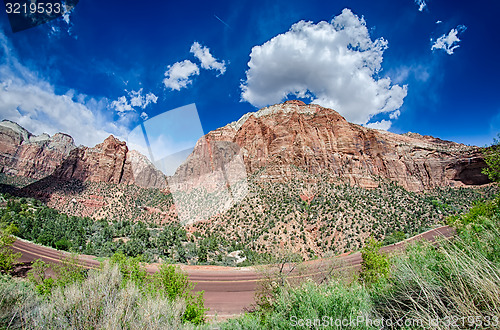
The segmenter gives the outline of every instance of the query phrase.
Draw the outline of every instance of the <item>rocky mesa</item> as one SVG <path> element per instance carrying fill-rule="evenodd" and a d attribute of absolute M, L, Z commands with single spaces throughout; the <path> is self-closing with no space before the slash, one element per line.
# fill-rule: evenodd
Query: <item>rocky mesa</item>
<path fill-rule="evenodd" d="M 352 184 L 367 188 L 377 187 L 380 178 L 398 182 L 403 187 L 412 191 L 420 191 L 445 186 L 455 187 L 469 185 L 481 185 L 489 182 L 487 177 L 481 173 L 481 169 L 486 166 L 479 148 L 412 133 L 400 135 L 385 131 L 368 128 L 347 122 L 337 111 L 312 104 L 307 105 L 300 101 L 289 101 L 264 108 L 254 113 L 246 114 L 239 120 L 209 133 L 199 141 L 194 150 L 185 163 L 178 169 L 177 174 L 202 175 L 204 170 L 212 168 L 206 163 L 228 163 L 237 151 L 242 156 L 249 175 L 256 174 L 258 180 L 271 181 L 286 181 L 304 172 L 312 174 L 328 173 L 332 177 L 342 179 Z"/>
<path fill-rule="evenodd" d="M 72 137 L 62 133 L 58 133 L 51 137 L 46 134 L 35 136 L 17 124 L 9 121 L 4 120 L 0 124 L 0 173 L 25 177 L 38 180 L 50 176 L 55 179 L 73 180 L 119 184 L 133 184 L 145 188 L 166 188 L 165 176 L 144 156 L 136 151 L 128 149 L 126 143 L 110 136 L 102 143 L 92 147 L 76 147 Z"/>
<path fill-rule="evenodd" d="M 34 179 L 40 179 L 52 174 L 61 164 L 64 159 L 76 148 L 72 137 L 66 134 L 58 133 L 51 137 L 47 134 L 43 134 L 36 136 L 32 134 L 17 124 L 7 120 L 5 120 L 0 123 L 0 173 L 26 177 Z"/>

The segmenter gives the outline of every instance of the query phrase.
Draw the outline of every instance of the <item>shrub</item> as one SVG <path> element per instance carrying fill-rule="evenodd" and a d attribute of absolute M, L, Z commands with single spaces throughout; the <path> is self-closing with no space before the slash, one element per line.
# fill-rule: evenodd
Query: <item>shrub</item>
<path fill-rule="evenodd" d="M 14 280 L 10 275 L 0 275 L 0 328 L 5 329 L 16 329 L 23 328 L 23 317 L 27 316 L 41 301 L 40 297 L 38 297 L 31 283 L 23 281 Z"/>
<path fill-rule="evenodd" d="M 157 296 L 142 295 L 140 288 L 132 282 L 128 282 L 123 288 L 122 284 L 123 278 L 118 266 L 105 263 L 101 271 L 91 270 L 87 279 L 80 283 L 74 283 L 64 288 L 60 287 L 53 291 L 49 298 L 34 310 L 24 321 L 27 328 L 82 329 L 114 329 L 118 328 L 137 329 L 172 329 L 181 327 L 181 316 L 184 310 L 184 303 L 181 299 L 173 301 Z"/>
<path fill-rule="evenodd" d="M 500 140 L 494 139 L 493 145 L 487 148 L 483 151 L 484 159 L 488 167 L 483 169 L 482 173 L 488 175 L 489 179 L 496 182 L 500 182 Z"/>
<path fill-rule="evenodd" d="M 130 281 L 139 286 L 142 287 L 146 280 L 147 274 L 146 269 L 141 265 L 142 259 L 140 256 L 134 257 L 129 257 L 125 256 L 122 252 L 117 252 L 111 256 L 110 260 L 111 264 L 115 264 L 118 266 L 123 277 L 123 285 Z"/>
<path fill-rule="evenodd" d="M 276 296 L 272 311 L 249 314 L 218 325 L 222 329 L 288 329 L 292 328 L 307 329 L 312 328 L 343 329 L 342 324 L 335 325 L 335 320 L 345 320 L 361 318 L 368 319 L 373 318 L 371 299 L 367 288 L 355 282 L 348 284 L 339 280 L 333 280 L 320 286 L 311 281 L 304 282 L 296 288 L 289 287 L 280 291 Z M 369 326 L 361 322 L 355 329 L 369 329 Z M 327 327 L 320 326 L 321 322 L 329 322 Z M 317 322 L 315 327 L 313 322 Z"/>
<path fill-rule="evenodd" d="M 44 296 L 48 296 L 56 286 L 63 288 L 74 283 L 80 283 L 86 278 L 86 270 L 79 266 L 78 259 L 76 255 L 65 257 L 60 264 L 51 264 L 50 267 L 54 273 L 54 278 L 47 277 L 46 273 L 49 267 L 50 266 L 38 258 L 32 265 L 32 269 L 28 273 L 28 278 L 35 286 L 38 293 Z"/>
<path fill-rule="evenodd" d="M 11 236 L 17 232 L 17 227 L 11 224 L 0 229 L 0 271 L 4 273 L 12 269 L 13 265 L 20 257 L 20 253 L 14 253 L 10 248 L 13 244 L 17 238 Z"/>
<path fill-rule="evenodd" d="M 181 320 L 195 324 L 200 324 L 205 322 L 205 313 L 208 309 L 204 309 L 204 304 L 203 291 L 196 293 L 192 292 L 194 285 L 189 280 L 187 274 L 183 273 L 176 267 L 172 265 L 163 264 L 159 266 L 159 270 L 153 276 L 150 290 L 153 295 L 156 292 L 163 296 L 167 297 L 171 300 L 180 299 L 184 299 L 186 303 L 186 309 Z"/>
<path fill-rule="evenodd" d="M 380 249 L 382 244 L 374 239 L 375 238 L 370 238 L 367 245 L 363 248 L 361 252 L 362 256 L 362 262 L 361 264 L 362 268 L 360 276 L 363 281 L 368 284 L 372 284 L 375 283 L 381 279 L 388 277 L 390 269 L 389 261 L 388 257 L 380 252 Z"/>

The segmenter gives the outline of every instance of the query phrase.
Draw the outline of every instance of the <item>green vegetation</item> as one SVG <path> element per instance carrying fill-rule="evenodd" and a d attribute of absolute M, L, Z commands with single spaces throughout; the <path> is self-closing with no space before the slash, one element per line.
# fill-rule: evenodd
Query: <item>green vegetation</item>
<path fill-rule="evenodd" d="M 18 253 L 14 253 L 10 248 L 16 240 L 12 235 L 17 233 L 18 229 L 12 224 L 7 225 L 3 222 L 0 222 L 0 272 L 4 273 L 12 269 L 14 264 L 21 255 Z"/>
<path fill-rule="evenodd" d="M 46 297 L 51 295 L 54 288 L 65 288 L 69 285 L 76 283 L 83 283 L 87 273 L 85 269 L 81 268 L 78 264 L 77 256 L 72 256 L 63 260 L 63 262 L 60 266 L 55 264 L 50 266 L 54 274 L 51 278 L 46 275 L 49 265 L 39 259 L 33 262 L 32 268 L 28 274 L 28 279 L 33 283 L 38 294 Z"/>
<path fill-rule="evenodd" d="M 496 182 L 500 182 L 500 140 L 494 139 L 493 145 L 485 149 L 483 153 L 485 162 L 489 166 L 483 170 L 484 174 L 488 175 L 489 179 Z"/>
<path fill-rule="evenodd" d="M 389 262 L 379 252 L 380 243 L 372 239 L 363 250 L 363 269 L 359 278 L 346 272 L 333 274 L 328 281 L 319 284 L 309 281 L 293 285 L 287 281 L 283 286 L 278 285 L 267 291 L 269 295 L 265 305 L 257 305 L 254 312 L 217 324 L 222 329 L 249 329 L 272 328 L 280 329 L 295 328 L 304 329 L 318 327 L 329 329 L 380 329 L 384 324 L 386 328 L 411 329 L 421 328 L 448 329 L 455 324 L 457 328 L 498 328 L 500 324 L 500 196 L 490 201 L 476 203 L 469 212 L 448 218 L 449 223 L 457 228 L 457 237 L 434 244 L 426 242 L 419 242 L 409 245 L 403 252 L 390 257 Z"/>
<path fill-rule="evenodd" d="M 370 238 L 368 243 L 361 251 L 362 256 L 361 271 L 361 279 L 367 284 L 372 284 L 378 282 L 379 280 L 387 278 L 390 270 L 388 256 L 380 252 L 382 244 L 374 239 Z"/>
<path fill-rule="evenodd" d="M 148 274 L 138 258 L 128 258 L 120 254 L 103 263 L 101 269 L 84 271 L 77 264 L 75 258 L 70 258 L 61 266 L 49 265 L 56 275 L 52 278 L 45 276 L 48 265 L 39 260 L 34 263 L 28 277 L 29 281 L 18 281 L 4 274 L 0 278 L 0 327 L 36 329 L 42 328 L 73 329 L 109 329 L 113 328 L 134 329 L 161 329 L 186 328 L 205 323 L 203 292 L 193 293 L 191 284 L 184 273 L 172 265 L 161 265 L 158 272 L 153 275 Z"/>
<path fill-rule="evenodd" d="M 478 188 L 438 188 L 422 193 L 411 192 L 393 183 L 381 181 L 378 188 L 366 189 L 340 182 L 332 182 L 327 178 L 314 178 L 310 181 L 317 182 L 306 188 L 302 178 L 285 183 L 255 182 L 250 178 L 248 196 L 240 203 L 223 214 L 218 215 L 210 222 L 200 222 L 192 225 L 194 231 L 198 232 L 201 237 L 213 237 L 218 240 L 219 250 L 208 250 L 207 255 L 208 262 L 217 261 L 220 250 L 232 251 L 243 250 L 247 260 L 245 264 L 254 264 L 265 263 L 267 259 L 266 254 L 274 255 L 280 249 L 288 249 L 306 259 L 310 259 L 359 250 L 364 246 L 365 241 L 371 236 L 387 245 L 415 235 L 443 223 L 446 217 L 459 214 L 468 210 L 473 202 L 491 198 L 499 191 L 495 185 Z M 309 191 L 308 196 L 315 196 L 306 203 L 301 196 L 305 190 Z"/>
<path fill-rule="evenodd" d="M 330 177 L 309 177 L 315 184 L 305 186 L 302 178 L 283 183 L 260 182 L 250 177 L 248 197 L 225 213 L 214 216 L 211 221 L 196 223 L 185 228 L 176 221 L 172 211 L 172 196 L 157 189 L 143 189 L 135 186 L 72 182 L 56 187 L 37 187 L 47 189 L 51 197 L 48 203 L 59 210 L 48 207 L 40 201 L 28 198 L 15 198 L 6 194 L 4 199 L 0 198 L 0 217 L 5 224 L 14 224 L 19 230 L 18 237 L 62 250 L 108 258 L 118 251 L 129 257 L 142 256 L 143 260 L 150 262 L 162 261 L 195 264 L 207 264 L 233 266 L 245 266 L 271 263 L 279 249 L 287 249 L 306 260 L 360 250 L 371 235 L 385 245 L 397 242 L 441 224 L 447 216 L 459 214 L 469 209 L 471 202 L 490 198 L 499 191 L 495 186 L 476 188 L 439 188 L 423 193 L 410 192 L 393 183 L 381 180 L 378 188 L 366 189 L 340 182 L 333 182 Z M 228 255 L 237 250 L 241 259 Z M 98 216 L 99 221 L 91 217 Z"/>

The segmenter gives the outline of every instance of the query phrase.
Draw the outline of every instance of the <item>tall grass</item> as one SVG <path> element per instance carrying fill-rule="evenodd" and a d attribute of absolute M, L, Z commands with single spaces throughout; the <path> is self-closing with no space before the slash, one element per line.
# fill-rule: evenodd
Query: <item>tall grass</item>
<path fill-rule="evenodd" d="M 123 287 L 123 277 L 117 265 L 110 265 L 106 263 L 102 270 L 91 270 L 83 282 L 75 282 L 69 285 L 54 288 L 51 294 L 42 299 L 41 295 L 36 295 L 33 287 L 24 290 L 23 286 L 11 279 L 1 283 L 0 288 L 0 309 L 3 327 L 12 328 L 35 329 L 180 329 L 185 327 L 182 322 L 182 316 L 186 305 L 183 299 L 172 300 L 160 295 L 149 295 L 131 281 Z"/>
<path fill-rule="evenodd" d="M 436 329 L 447 329 L 454 323 L 463 327 L 474 327 L 483 328 L 488 322 L 493 323 L 494 319 L 500 317 L 500 272 L 498 266 L 484 257 L 481 253 L 472 247 L 468 247 L 459 237 L 456 242 L 441 242 L 440 247 L 436 248 L 428 243 L 422 243 L 411 246 L 405 254 L 394 260 L 395 266 L 389 286 L 383 294 L 377 298 L 375 304 L 377 312 L 383 317 L 394 321 L 401 320 L 420 320 L 425 327 L 432 327 Z"/>
<path fill-rule="evenodd" d="M 240 318 L 228 321 L 220 325 L 220 329 L 288 329 L 293 328 L 302 329 L 318 327 L 328 329 L 337 329 L 346 328 L 340 323 L 344 320 L 355 320 L 360 317 L 366 320 L 374 317 L 371 299 L 367 288 L 356 282 L 349 284 L 339 279 L 320 285 L 308 280 L 295 288 L 285 288 L 278 294 L 274 303 L 272 312 L 264 314 L 248 314 Z M 371 329 L 366 324 L 362 323 L 354 328 L 358 329 Z"/>

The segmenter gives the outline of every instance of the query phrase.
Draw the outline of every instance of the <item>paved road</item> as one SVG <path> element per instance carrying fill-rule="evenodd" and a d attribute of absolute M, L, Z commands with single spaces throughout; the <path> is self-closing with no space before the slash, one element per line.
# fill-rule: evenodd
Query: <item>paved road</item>
<path fill-rule="evenodd" d="M 254 302 L 254 293 L 263 272 L 255 267 L 238 268 L 217 266 L 194 266 L 180 265 L 182 269 L 188 273 L 190 279 L 195 284 L 195 291 L 205 290 L 205 306 L 211 309 L 207 314 L 211 316 L 216 315 L 224 317 L 239 314 L 250 307 Z M 346 254 L 330 259 L 322 259 L 305 262 L 299 267 L 292 270 L 288 278 L 294 282 L 307 277 L 321 281 L 334 268 L 344 268 L 348 267 L 359 268 L 361 264 L 361 253 Z M 13 250 L 22 253 L 21 262 L 25 262 L 40 259 L 48 263 L 59 263 L 69 254 L 18 239 L 13 246 Z M 407 240 L 388 246 L 383 247 L 382 251 L 389 253 L 403 248 L 408 242 L 423 239 L 434 241 L 437 236 L 451 237 L 455 233 L 453 227 L 443 226 L 418 235 Z M 91 256 L 80 255 L 79 259 L 82 266 L 86 268 L 98 268 L 100 263 Z M 149 273 L 154 273 L 157 269 L 157 264 L 151 264 L 146 266 Z M 289 271 L 290 267 L 284 270 Z"/>

